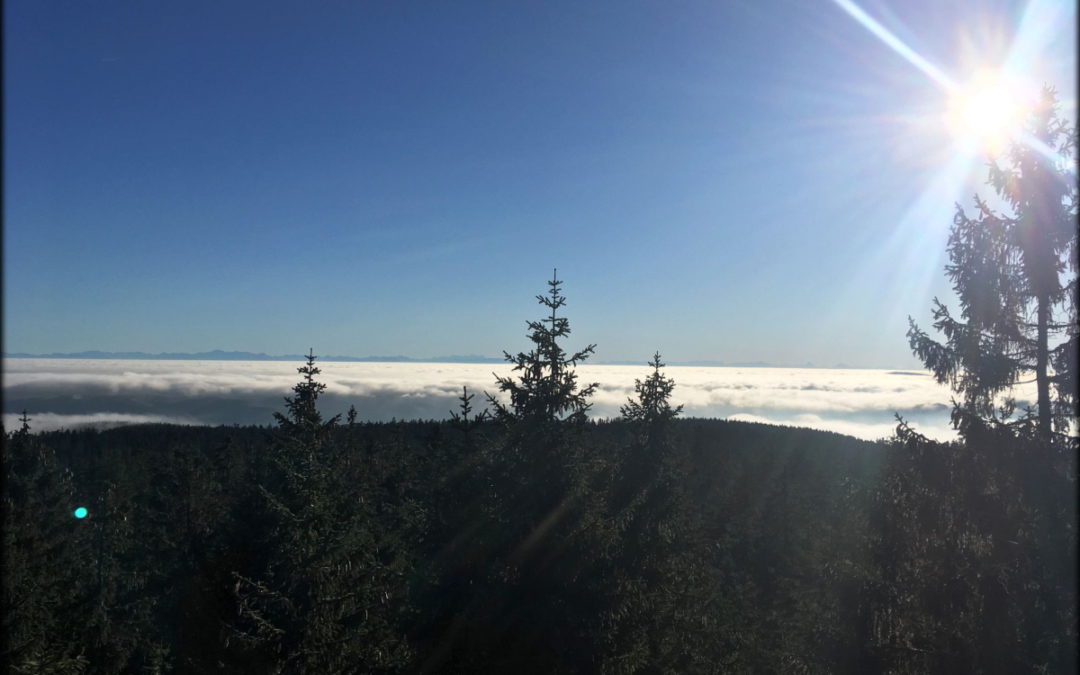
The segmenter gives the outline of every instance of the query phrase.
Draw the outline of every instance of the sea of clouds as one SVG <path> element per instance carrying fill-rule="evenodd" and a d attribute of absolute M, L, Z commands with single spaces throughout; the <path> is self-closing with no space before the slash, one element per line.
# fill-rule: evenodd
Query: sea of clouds
<path fill-rule="evenodd" d="M 19 358 L 3 360 L 4 428 L 16 429 L 18 413 L 25 408 L 30 414 L 34 431 L 153 422 L 218 425 L 273 424 L 272 413 L 283 410 L 283 398 L 299 380 L 296 363 L 259 361 L 192 361 Z M 893 415 L 898 413 L 922 433 L 942 440 L 955 437 L 949 425 L 950 391 L 924 372 L 883 370 L 711 367 L 669 367 L 664 370 L 676 383 L 672 403 L 684 405 L 683 416 L 733 419 L 817 428 L 873 440 L 891 435 L 897 426 Z M 342 413 L 354 404 L 361 420 L 444 419 L 456 408 L 463 386 L 476 395 L 472 406 L 482 409 L 486 392 L 497 393 L 495 374 L 509 375 L 509 366 L 491 364 L 323 362 L 318 379 L 328 385 L 319 405 L 324 415 Z M 580 366 L 577 371 L 580 384 L 598 383 L 591 413 L 600 418 L 615 417 L 634 391 L 634 379 L 644 379 L 651 372 L 644 366 Z"/>

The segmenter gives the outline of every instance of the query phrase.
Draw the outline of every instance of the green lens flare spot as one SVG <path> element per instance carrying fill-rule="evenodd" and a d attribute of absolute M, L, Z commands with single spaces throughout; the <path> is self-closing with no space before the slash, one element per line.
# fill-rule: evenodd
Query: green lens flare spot
<path fill-rule="evenodd" d="M 88 514 L 88 510 L 84 507 L 79 507 L 74 510 L 73 514 L 75 518 L 80 519 L 85 518 Z"/>

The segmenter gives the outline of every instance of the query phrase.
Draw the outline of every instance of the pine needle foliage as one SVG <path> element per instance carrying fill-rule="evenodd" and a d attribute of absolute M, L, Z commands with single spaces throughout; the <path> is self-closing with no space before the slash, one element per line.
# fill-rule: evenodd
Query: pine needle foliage
<path fill-rule="evenodd" d="M 594 500 L 589 486 L 600 457 L 588 440 L 590 429 L 587 416 L 597 384 L 580 387 L 575 368 L 594 354 L 595 344 L 569 354 L 561 344 L 571 333 L 569 320 L 559 313 L 566 303 L 556 271 L 548 282 L 549 292 L 536 298 L 548 313 L 543 319 L 527 322 L 532 350 L 504 356 L 514 367 L 511 376 L 495 378 L 503 400 L 487 394 L 502 433 L 489 454 L 488 472 L 490 540 L 489 575 L 470 620 L 493 627 L 485 635 L 481 649 L 493 672 L 559 671 L 574 660 L 574 654 L 592 651 L 587 646 L 594 637 L 587 625 L 597 616 L 596 595 L 582 580 L 588 576 L 595 557 L 585 535 Z"/>
<path fill-rule="evenodd" d="M 907 335 L 913 351 L 941 383 L 948 383 L 962 399 L 954 402 L 952 420 L 961 440 L 941 444 L 916 433 L 902 419 L 889 449 L 871 512 L 873 575 L 867 586 L 869 618 L 864 628 L 879 669 L 894 672 L 1074 672 L 1076 668 L 1076 586 L 1062 570 L 1075 568 L 1076 391 L 1077 185 L 1066 164 L 1076 155 L 1076 131 L 1058 116 L 1055 92 L 1047 88 L 1028 122 L 1025 141 L 1014 144 L 1003 164 L 991 162 L 988 181 L 1005 207 L 999 211 L 976 195 L 974 217 L 957 206 L 948 246 L 950 264 L 945 267 L 961 306 L 958 317 L 935 298 L 934 326 L 946 339 L 938 343 L 912 321 Z M 1015 420 L 1014 388 L 1033 374 L 1037 392 L 1036 406 Z"/>
<path fill-rule="evenodd" d="M 322 371 L 314 364 L 317 358 L 313 353 L 313 349 L 309 349 L 306 364 L 296 370 L 304 378 L 293 387 L 294 396 L 285 397 L 287 413 L 275 412 L 274 417 L 281 429 L 287 434 L 301 432 L 317 434 L 335 425 L 340 416 L 336 416 L 324 423 L 316 405 L 317 398 L 325 391 L 327 385 L 314 379 Z"/>
<path fill-rule="evenodd" d="M 681 484 L 691 469 L 687 455 L 675 442 L 672 424 L 683 408 L 669 404 L 676 383 L 662 372 L 663 364 L 658 351 L 648 365 L 653 369 L 647 378 L 635 380 L 636 397 L 621 408 L 622 419 L 631 426 L 632 440 L 623 450 L 609 497 L 610 523 L 615 530 L 614 543 L 608 561 L 609 592 L 603 617 L 604 653 L 599 669 L 605 673 L 630 673 L 641 672 L 674 673 L 698 669 L 702 664 L 694 664 L 692 654 L 702 646 L 700 631 L 709 625 L 711 611 L 706 606 L 715 588 L 704 572 L 706 567 L 689 540 L 698 516 Z M 650 629 L 658 620 L 671 628 L 662 636 Z"/>
<path fill-rule="evenodd" d="M 472 428 L 488 419 L 489 415 L 486 409 L 474 414 L 473 411 L 472 401 L 476 396 L 468 392 L 467 386 L 463 386 L 462 394 L 457 399 L 459 402 L 458 411 L 450 411 L 451 421 L 452 425 L 464 431 L 468 431 Z"/>
<path fill-rule="evenodd" d="M 1077 319 L 1077 184 L 1066 165 L 1075 161 L 1076 130 L 1057 114 L 1056 93 L 1048 87 L 1028 123 L 1027 134 L 1045 148 L 1053 149 L 1051 156 L 1027 143 L 1014 143 L 1004 163 L 991 162 L 988 182 L 1008 209 L 996 210 L 976 194 L 974 216 L 958 205 L 948 244 L 949 263 L 945 269 L 962 308 L 958 317 L 935 297 L 933 310 L 934 328 L 944 336 L 944 342 L 935 341 L 911 319 L 908 336 L 911 348 L 940 382 L 949 384 L 963 399 L 954 407 L 953 422 L 963 435 L 967 426 L 980 420 L 1004 424 L 1016 406 L 1009 393 L 1026 376 L 1034 376 L 1037 389 L 1037 435 L 1044 443 L 1050 440 L 1052 430 L 1064 435 L 1075 420 L 1078 336 Z M 1020 419 L 1015 426 L 1031 425 L 1031 419 Z M 1056 400 L 1051 400 L 1051 386 L 1056 390 Z"/>
<path fill-rule="evenodd" d="M 648 365 L 653 368 L 653 372 L 643 381 L 639 379 L 635 379 L 635 391 L 637 399 L 629 398 L 627 404 L 619 408 L 622 418 L 633 423 L 638 423 L 648 428 L 667 423 L 675 418 L 681 413 L 683 406 L 671 407 L 670 398 L 675 386 L 675 382 L 660 371 L 664 366 L 660 359 L 660 353 L 656 352 Z"/>
<path fill-rule="evenodd" d="M 563 420 L 580 422 L 585 420 L 591 404 L 588 400 L 599 386 L 594 383 L 579 389 L 575 367 L 593 355 L 596 345 L 592 344 L 578 352 L 568 355 L 559 342 L 571 334 L 568 318 L 559 316 L 559 311 L 567 302 L 560 289 L 562 281 L 558 280 L 555 269 L 547 295 L 536 296 L 539 303 L 550 310 L 550 315 L 538 321 L 528 321 L 529 338 L 535 346 L 532 350 L 514 355 L 504 351 L 506 361 L 513 364 L 517 378 L 496 376 L 499 390 L 510 398 L 508 405 L 489 393 L 488 399 L 494 410 L 496 419 L 505 422 L 527 420 L 545 422 Z"/>
<path fill-rule="evenodd" d="M 80 629 L 79 618 L 91 600 L 90 555 L 91 524 L 71 517 L 71 510 L 76 502 L 72 473 L 59 466 L 52 450 L 31 434 L 28 414 L 23 410 L 19 431 L 4 435 L 2 457 L 4 472 L 4 487 L 2 499 L 3 581 L 0 599 L 3 638 L 1 654 L 11 673 L 84 673 L 88 666 L 86 632 Z"/>
<path fill-rule="evenodd" d="M 403 515 L 380 513 L 381 502 L 367 490 L 372 486 L 352 482 L 330 441 L 337 417 L 324 422 L 315 402 L 327 386 L 314 378 L 320 373 L 310 352 L 306 365 L 298 369 L 303 378 L 293 389 L 295 395 L 286 399 L 287 414 L 274 415 L 280 425 L 268 455 L 269 463 L 259 490 L 263 498 L 258 525 L 263 532 L 258 543 L 264 558 L 249 571 L 238 570 L 234 573 L 238 620 L 231 625 L 230 637 L 249 651 L 248 660 L 272 664 L 272 672 L 391 672 L 401 667 L 409 657 L 408 643 L 396 627 L 396 617 L 404 599 L 405 574 L 409 562 L 397 553 L 397 547 L 374 523 Z M 419 518 L 416 509 L 402 517 Z"/>

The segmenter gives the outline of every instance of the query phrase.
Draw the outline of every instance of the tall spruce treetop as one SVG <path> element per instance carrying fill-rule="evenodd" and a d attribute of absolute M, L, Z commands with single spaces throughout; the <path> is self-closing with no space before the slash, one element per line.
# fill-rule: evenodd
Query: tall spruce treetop
<path fill-rule="evenodd" d="M 505 404 L 488 393 L 488 398 L 498 419 L 505 421 L 555 421 L 560 420 L 583 421 L 591 404 L 587 401 L 598 385 L 594 383 L 579 390 L 574 367 L 592 355 L 596 345 L 592 344 L 568 357 L 559 342 L 571 333 L 568 319 L 557 314 L 566 302 L 560 291 L 560 284 L 555 269 L 547 295 L 536 296 L 539 303 L 550 309 L 550 315 L 541 321 L 528 321 L 529 337 L 535 347 L 527 353 L 522 352 L 514 356 L 504 351 L 505 360 L 514 364 L 513 372 L 519 373 L 518 378 L 496 376 L 500 392 L 509 395 L 509 404 Z"/>
<path fill-rule="evenodd" d="M 376 496 L 375 482 L 368 483 L 365 474 L 350 473 L 343 450 L 329 431 L 339 416 L 323 421 L 315 406 L 318 396 L 327 386 L 314 380 L 319 371 L 310 352 L 305 366 L 298 369 L 303 378 L 293 389 L 296 395 L 286 398 L 287 414 L 275 413 L 279 427 L 265 456 L 270 460 L 257 489 L 263 498 L 249 509 L 252 536 L 260 554 L 232 571 L 236 613 L 227 628 L 256 663 L 263 658 L 270 664 L 259 672 L 280 673 L 395 672 L 409 659 L 410 646 L 395 622 L 406 598 L 409 562 L 402 546 L 383 527 L 382 517 L 410 519 L 401 529 L 414 537 L 413 524 L 422 522 L 422 513 L 410 503 L 397 509 Z"/>
<path fill-rule="evenodd" d="M 1049 443 L 1054 426 L 1062 434 L 1075 418 L 1077 371 L 1077 179 L 1064 164 L 1075 162 L 1076 129 L 1057 116 L 1056 93 L 1048 87 L 1027 122 L 1025 141 L 1012 144 L 1004 166 L 991 162 L 988 182 L 1012 213 L 995 210 L 976 194 L 974 217 L 970 217 L 958 203 L 948 245 L 950 263 L 945 267 L 961 307 L 961 317 L 954 317 L 943 303 L 934 298 L 933 326 L 945 336 L 945 343 L 935 341 L 910 320 L 908 336 L 911 348 L 941 383 L 947 383 L 964 398 L 954 406 L 953 423 L 961 433 L 976 420 L 1006 421 L 1014 405 L 1008 397 L 1001 408 L 995 408 L 995 396 L 1005 394 L 1033 372 L 1037 390 L 1037 437 Z M 1056 400 L 1051 400 L 1051 384 L 1055 388 Z"/>
<path fill-rule="evenodd" d="M 335 424 L 340 416 L 336 416 L 324 424 L 315 402 L 328 385 L 314 380 L 321 371 L 315 364 L 317 358 L 313 353 L 313 349 L 309 349 L 306 365 L 296 369 L 304 378 L 293 387 L 294 397 L 285 397 L 287 413 L 274 412 L 274 418 L 283 429 L 290 431 L 316 431 Z"/>

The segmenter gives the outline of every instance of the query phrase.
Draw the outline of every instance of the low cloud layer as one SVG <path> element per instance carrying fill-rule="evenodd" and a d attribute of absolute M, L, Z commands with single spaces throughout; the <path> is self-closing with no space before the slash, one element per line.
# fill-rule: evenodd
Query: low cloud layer
<path fill-rule="evenodd" d="M 195 424 L 270 424 L 299 378 L 296 364 L 277 362 L 91 360 L 57 359 L 4 359 L 4 428 L 13 429 L 18 411 L 29 410 L 36 430 L 158 421 Z M 872 439 L 890 435 L 895 427 L 894 413 L 899 413 L 923 433 L 937 438 L 952 438 L 948 422 L 950 392 L 923 373 L 905 371 L 752 368 L 669 367 L 665 372 L 677 382 L 672 403 L 684 405 L 684 416 L 727 418 L 811 427 Z M 455 408 L 463 386 L 477 395 L 472 405 L 478 409 L 486 392 L 497 393 L 494 373 L 508 375 L 508 366 L 485 364 L 393 363 L 331 363 L 321 364 L 320 380 L 328 385 L 320 406 L 325 415 L 342 413 L 354 404 L 361 419 L 380 421 L 392 419 L 443 419 Z M 597 417 L 614 417 L 634 391 L 634 379 L 647 377 L 649 369 L 643 366 L 583 366 L 578 369 L 580 383 L 599 383 L 592 412 Z"/>
<path fill-rule="evenodd" d="M 190 417 L 159 415 L 147 415 L 115 413 L 71 414 L 59 414 L 46 412 L 31 414 L 31 426 L 34 431 L 44 431 L 60 429 L 74 429 L 88 427 L 103 429 L 127 425 L 159 423 L 187 425 L 202 424 L 197 420 Z M 3 427 L 8 430 L 15 430 L 21 427 L 21 414 L 13 413 L 3 413 Z"/>

